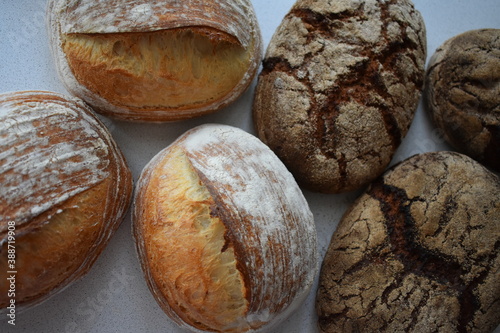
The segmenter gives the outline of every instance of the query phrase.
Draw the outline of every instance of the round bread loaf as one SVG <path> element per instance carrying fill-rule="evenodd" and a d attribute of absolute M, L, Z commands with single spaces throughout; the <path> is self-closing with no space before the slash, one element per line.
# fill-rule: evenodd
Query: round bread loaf
<path fill-rule="evenodd" d="M 428 65 L 426 80 L 425 98 L 427 109 L 437 127 L 443 131 L 444 138 L 456 149 L 468 155 L 494 169 L 500 172 L 500 29 L 469 30 L 448 40 L 436 50 Z"/>
<path fill-rule="evenodd" d="M 132 190 L 132 178 L 124 158 L 105 127 L 82 101 L 54 93 L 41 91 L 25 91 L 0 94 L 0 308 L 3 313 L 14 299 L 17 311 L 44 301 L 84 275 L 90 268 L 122 221 L 131 200 Z"/>
<path fill-rule="evenodd" d="M 261 35 L 253 8 L 250 0 L 200 0 L 184 1 L 164 0 L 151 2 L 146 0 L 75 1 L 63 0 L 50 0 L 48 7 L 48 23 L 52 49 L 59 75 L 69 91 L 89 103 L 96 111 L 109 116 L 134 121 L 171 121 L 193 117 L 218 110 L 237 99 L 248 87 L 255 75 L 262 56 Z"/>
<path fill-rule="evenodd" d="M 357 189 L 380 175 L 388 165 L 396 149 L 407 132 L 418 104 L 423 82 L 426 53 L 426 37 L 424 24 L 420 14 L 409 0 L 383 1 L 374 0 L 360 1 L 349 0 L 329 1 L 298 0 L 276 31 L 268 47 L 256 90 L 253 111 L 258 136 L 279 156 L 301 185 L 315 191 L 328 192 L 342 192 Z"/>
<path fill-rule="evenodd" d="M 285 318 L 301 304 L 308 294 L 316 275 L 318 266 L 315 224 L 307 203 L 293 177 L 271 150 L 256 138 L 240 129 L 223 125 L 203 125 L 189 131 L 153 158 L 141 174 L 134 200 L 133 229 L 141 264 L 149 287 L 155 298 L 167 315 L 181 326 L 195 332 L 255 332 L 267 329 Z"/>
<path fill-rule="evenodd" d="M 500 324 L 500 258 L 499 254 L 500 234 L 500 178 L 468 156 L 452 152 L 436 152 L 413 156 L 396 166 L 369 187 L 346 212 L 333 236 L 322 266 L 317 297 L 317 307 L 321 332 L 491 332 Z"/>

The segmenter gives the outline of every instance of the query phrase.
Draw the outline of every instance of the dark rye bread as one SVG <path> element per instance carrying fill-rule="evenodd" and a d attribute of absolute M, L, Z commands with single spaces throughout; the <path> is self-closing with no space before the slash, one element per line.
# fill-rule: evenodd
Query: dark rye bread
<path fill-rule="evenodd" d="M 333 236 L 322 266 L 316 304 L 319 317 L 319 326 L 322 332 L 490 332 L 500 324 L 500 203 L 500 178 L 476 161 L 462 154 L 451 152 L 438 152 L 416 155 L 397 165 L 372 184 L 346 212 Z"/>
<path fill-rule="evenodd" d="M 453 147 L 492 168 L 500 172 L 500 29 L 483 29 L 468 31 L 449 39 L 438 48 L 429 62 L 426 80 L 425 99 L 427 108 L 436 126 L 442 130 L 445 138 Z"/>
<path fill-rule="evenodd" d="M 421 15 L 408 0 L 387 1 L 319 1 L 299 0 L 285 17 L 269 44 L 256 90 L 253 112 L 256 129 L 259 136 L 282 159 L 301 185 L 316 191 L 327 192 L 342 192 L 356 189 L 372 180 L 384 171 L 408 130 L 418 103 L 423 82 L 426 53 L 426 37 L 424 24 Z"/>

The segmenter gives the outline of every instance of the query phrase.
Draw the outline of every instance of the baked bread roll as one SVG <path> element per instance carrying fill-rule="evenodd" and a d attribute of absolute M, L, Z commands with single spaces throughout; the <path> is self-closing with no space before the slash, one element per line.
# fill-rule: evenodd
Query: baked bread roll
<path fill-rule="evenodd" d="M 500 257 L 498 249 L 500 242 L 500 178 L 468 156 L 452 152 L 434 152 L 414 156 L 397 165 L 376 181 L 359 197 L 342 218 L 332 238 L 322 266 L 317 297 L 317 307 L 321 332 L 485 332 L 492 332 L 500 323 Z"/>
<path fill-rule="evenodd" d="M 4 313 L 13 299 L 17 311 L 37 304 L 57 293 L 82 276 L 88 271 L 122 221 L 131 200 L 132 178 L 123 156 L 107 130 L 82 101 L 51 92 L 37 91 L 23 91 L 0 95 L 0 301 L 0 307 Z M 6 279 L 15 274 L 15 294 L 9 292 L 12 281 Z"/>
<path fill-rule="evenodd" d="M 326 1 L 298 0 L 279 26 L 268 46 L 256 89 L 253 111 L 256 129 L 261 140 L 270 146 L 294 175 L 300 185 L 314 191 L 333 193 L 355 190 L 365 185 L 383 173 L 407 132 L 417 108 L 423 83 L 426 57 L 426 33 L 422 17 L 409 0 L 384 1 L 373 0 L 359 1 L 350 0 Z"/>
<path fill-rule="evenodd" d="M 312 214 L 302 193 L 291 175 L 271 150 L 256 138 L 237 128 L 221 125 L 203 125 L 189 131 L 153 158 L 141 173 L 134 200 L 133 229 L 141 264 L 149 287 L 155 298 L 167 315 L 181 326 L 192 331 L 229 332 L 258 332 L 280 322 L 301 304 L 308 294 L 317 271 L 316 231 Z"/>
<path fill-rule="evenodd" d="M 424 94 L 427 109 L 437 127 L 441 130 L 446 141 L 459 151 L 500 172 L 500 29 L 483 29 L 468 31 L 449 39 L 440 46 L 429 61 Z"/>
<path fill-rule="evenodd" d="M 100 113 L 118 118 L 135 121 L 169 121 L 189 118 L 218 110 L 237 99 L 246 89 L 254 77 L 261 59 L 262 49 L 260 32 L 253 8 L 249 0 L 203 0 L 183 1 L 165 0 L 152 2 L 145 0 L 82 1 L 50 0 L 48 7 L 48 23 L 52 49 L 59 75 L 69 91 L 84 100 Z"/>

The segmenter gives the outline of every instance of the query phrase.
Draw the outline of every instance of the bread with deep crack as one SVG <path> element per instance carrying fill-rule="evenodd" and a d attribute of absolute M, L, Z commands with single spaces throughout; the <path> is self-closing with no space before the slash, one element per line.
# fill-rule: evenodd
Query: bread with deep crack
<path fill-rule="evenodd" d="M 168 0 L 155 1 L 137 0 L 84 1 L 50 0 L 48 7 L 48 25 L 52 51 L 59 75 L 69 91 L 89 103 L 96 111 L 113 117 L 134 121 L 169 121 L 190 118 L 218 110 L 236 100 L 248 87 L 255 75 L 261 59 L 262 48 L 260 32 L 252 4 L 249 0 L 207 0 L 178 1 Z"/>
<path fill-rule="evenodd" d="M 365 1 L 342 0 L 334 1 L 321 1 L 298 0 L 279 26 L 268 46 L 256 89 L 253 111 L 256 129 L 260 139 L 270 146 L 294 175 L 300 185 L 315 191 L 326 192 L 343 192 L 358 189 L 382 174 L 408 130 L 417 107 L 423 82 L 426 56 L 426 33 L 422 17 L 409 0 L 386 1 L 371 0 Z"/>
<path fill-rule="evenodd" d="M 181 326 L 196 332 L 255 332 L 267 329 L 283 320 L 302 303 L 312 286 L 317 270 L 316 232 L 313 217 L 306 201 L 292 176 L 271 150 L 255 137 L 237 128 L 223 125 L 203 125 L 189 131 L 153 158 L 141 174 L 135 197 L 133 218 L 134 234 L 141 263 L 149 287 L 155 298 L 166 314 Z"/>
<path fill-rule="evenodd" d="M 492 332 L 500 323 L 500 257 L 498 249 L 500 242 L 500 178 L 470 157 L 454 152 L 434 152 L 414 156 L 398 164 L 371 185 L 346 212 L 332 238 L 322 266 L 316 304 L 321 332 Z"/>

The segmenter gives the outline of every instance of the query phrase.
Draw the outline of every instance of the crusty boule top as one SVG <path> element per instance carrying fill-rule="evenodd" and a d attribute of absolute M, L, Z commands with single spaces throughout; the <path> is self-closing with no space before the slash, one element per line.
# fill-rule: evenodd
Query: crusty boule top
<path fill-rule="evenodd" d="M 85 0 L 80 1 L 50 0 L 47 9 L 49 35 L 52 52 L 60 78 L 70 92 L 86 101 L 98 112 L 114 117 L 134 121 L 171 121 L 188 118 L 215 111 L 233 102 L 244 92 L 254 78 L 262 56 L 262 45 L 259 27 L 251 2 L 247 0 L 172 1 L 122 0 L 101 1 Z"/>
<path fill-rule="evenodd" d="M 500 258 L 499 254 L 500 234 L 500 178 L 471 158 L 454 152 L 436 152 L 413 156 L 397 165 L 370 186 L 346 212 L 333 236 L 322 266 L 316 304 L 321 332 L 490 332 L 500 324 Z"/>
<path fill-rule="evenodd" d="M 86 273 L 95 261 L 123 219 L 130 203 L 132 192 L 132 177 L 123 155 L 106 128 L 89 107 L 80 100 L 55 93 L 42 91 L 22 91 L 0 94 L 0 312 L 4 311 L 9 302 L 8 294 L 9 286 L 7 275 L 9 271 L 17 271 L 15 296 L 16 307 L 19 311 L 44 301 Z M 7 254 L 15 247 L 15 263 L 9 262 Z"/>
<path fill-rule="evenodd" d="M 426 33 L 421 15 L 409 0 L 387 1 L 354 1 L 350 0 L 328 1 L 299 0 L 285 17 L 268 46 L 256 90 L 253 110 L 256 128 L 260 138 L 271 147 L 287 166 L 300 184 L 310 189 L 323 192 L 341 192 L 357 189 L 383 172 L 407 132 L 417 107 L 423 82 L 426 51 Z"/>
<path fill-rule="evenodd" d="M 282 321 L 303 302 L 313 284 L 317 270 L 317 249 L 314 219 L 307 202 L 292 176 L 271 150 L 258 139 L 240 129 L 225 125 L 209 124 L 197 127 L 187 132 L 151 160 L 141 174 L 135 195 L 133 220 L 134 234 L 142 266 L 149 286 L 163 310 L 181 326 L 196 332 L 206 331 L 223 332 L 261 332 Z"/>
<path fill-rule="evenodd" d="M 436 51 L 429 62 L 427 71 L 425 93 L 426 106 L 436 126 L 441 130 L 446 140 L 456 149 L 472 157 L 497 171 L 500 171 L 500 29 L 482 29 L 468 31 L 453 37 L 442 44 Z"/>

